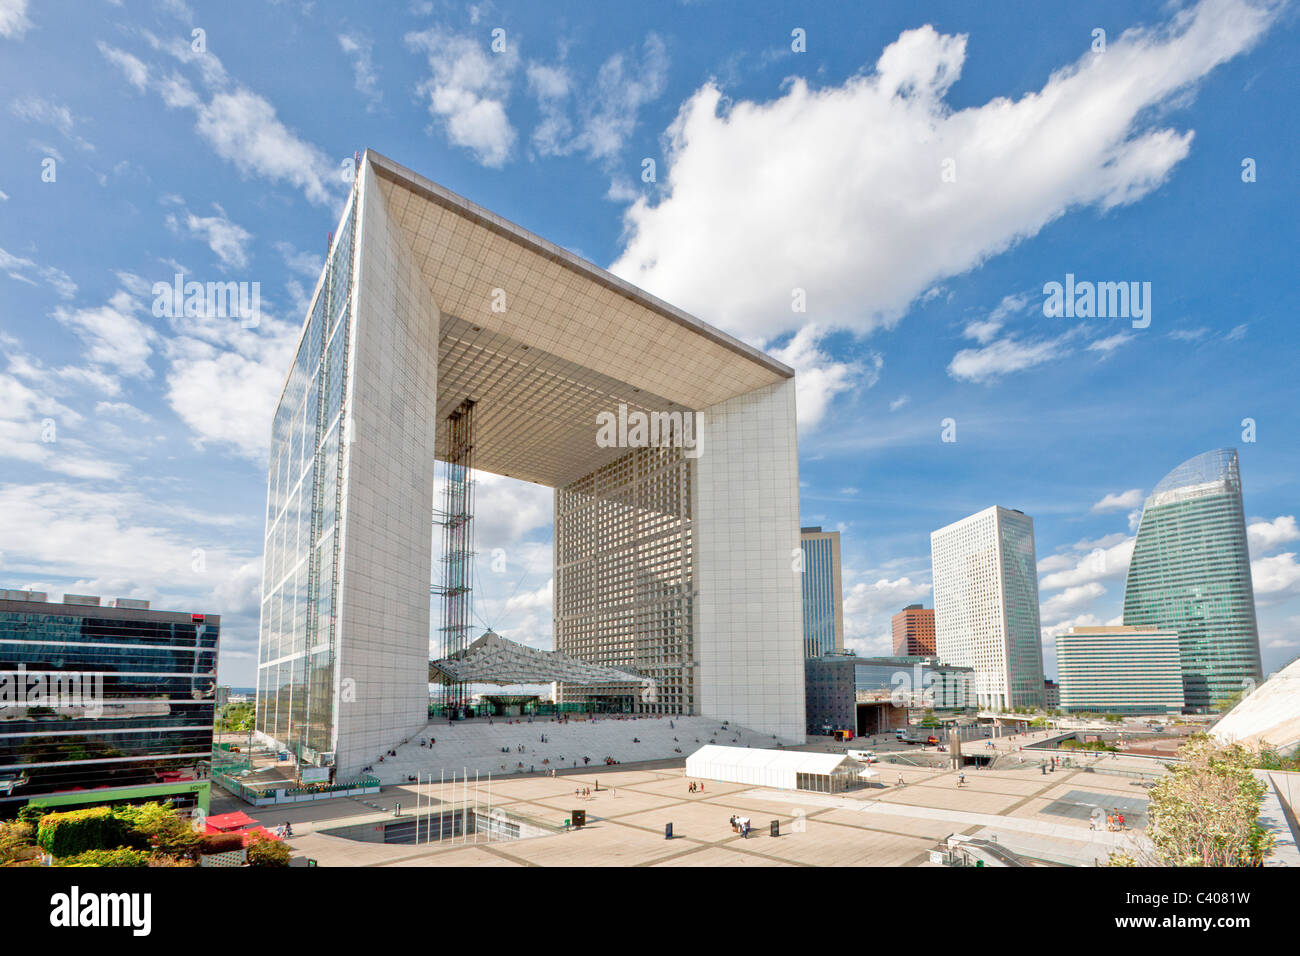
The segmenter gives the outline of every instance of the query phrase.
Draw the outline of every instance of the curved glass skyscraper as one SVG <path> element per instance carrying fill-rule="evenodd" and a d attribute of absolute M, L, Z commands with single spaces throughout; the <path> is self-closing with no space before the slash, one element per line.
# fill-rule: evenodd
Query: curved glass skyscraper
<path fill-rule="evenodd" d="M 1204 711 L 1263 678 L 1237 452 L 1233 449 L 1217 449 L 1187 460 L 1165 476 L 1145 502 L 1127 578 L 1123 618 L 1125 626 L 1155 626 L 1178 631 L 1186 706 L 1192 711 Z"/>

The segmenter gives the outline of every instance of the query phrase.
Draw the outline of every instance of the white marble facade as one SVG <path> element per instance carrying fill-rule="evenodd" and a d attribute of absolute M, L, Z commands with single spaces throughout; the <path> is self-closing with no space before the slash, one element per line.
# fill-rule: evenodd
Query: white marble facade
<path fill-rule="evenodd" d="M 705 445 L 697 464 L 695 515 L 697 682 L 701 713 L 774 735 L 785 742 L 804 742 L 806 732 L 803 661 L 798 468 L 794 378 L 710 406 L 704 413 Z"/>
<path fill-rule="evenodd" d="M 383 195 L 370 164 L 364 164 L 357 249 L 357 278 L 349 380 L 342 523 L 343 545 L 336 663 L 336 763 L 341 774 L 351 774 L 427 723 L 428 638 L 430 625 L 431 517 L 435 448 L 439 314 L 402 235 L 391 224 Z"/>

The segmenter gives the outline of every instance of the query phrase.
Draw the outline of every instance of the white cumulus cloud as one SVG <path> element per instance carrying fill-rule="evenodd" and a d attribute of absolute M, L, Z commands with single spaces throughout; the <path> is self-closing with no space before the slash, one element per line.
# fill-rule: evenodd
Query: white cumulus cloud
<path fill-rule="evenodd" d="M 1271 521 L 1263 520 L 1255 520 L 1248 524 L 1247 530 L 1250 552 L 1259 553 L 1266 552 L 1283 543 L 1300 539 L 1300 530 L 1294 515 L 1279 516 Z"/>
<path fill-rule="evenodd" d="M 1095 513 L 1102 513 L 1111 511 L 1130 510 L 1139 506 L 1143 503 L 1142 489 L 1137 488 L 1118 493 L 1109 493 L 1104 496 L 1092 506 L 1091 511 Z"/>
<path fill-rule="evenodd" d="M 31 26 L 31 21 L 26 17 L 28 0 L 0 0 L 0 36 L 13 39 L 20 39 Z"/>
<path fill-rule="evenodd" d="M 883 51 L 872 70 L 825 89 L 795 77 L 776 100 L 726 102 L 719 87 L 709 82 L 686 101 L 670 129 L 661 200 L 639 199 L 626 212 L 627 244 L 612 271 L 730 331 L 764 340 L 790 330 L 800 321 L 788 308 L 792 288 L 806 288 L 818 321 L 864 331 L 896 322 L 915 298 L 946 277 L 964 273 L 1077 207 L 1108 208 L 1135 201 L 1159 186 L 1189 151 L 1192 133 L 1157 126 L 1158 107 L 1186 91 L 1218 65 L 1250 48 L 1271 24 L 1274 7 L 1246 0 L 1205 0 L 1158 27 L 1129 29 L 1098 56 L 1089 52 L 1053 73 L 1040 90 L 955 110 L 945 96 L 965 65 L 967 37 L 942 34 L 930 26 L 906 31 Z M 1023 367 L 1046 359 L 1052 344 L 1009 346 L 983 360 Z M 955 169 L 955 181 L 943 182 L 945 168 Z"/>
<path fill-rule="evenodd" d="M 509 157 L 517 135 L 508 117 L 506 105 L 510 93 L 512 76 L 520 62 L 513 43 L 508 43 L 503 52 L 495 53 L 471 36 L 454 34 L 438 28 L 406 34 L 406 42 L 413 49 L 425 53 L 431 75 L 418 88 L 428 98 L 430 114 L 444 126 L 447 137 L 452 143 L 470 150 L 482 165 L 497 168 L 503 166 Z"/>

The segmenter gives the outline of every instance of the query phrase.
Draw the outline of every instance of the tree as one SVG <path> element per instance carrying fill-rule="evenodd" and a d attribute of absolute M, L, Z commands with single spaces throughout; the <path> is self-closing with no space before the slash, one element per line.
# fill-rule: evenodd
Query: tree
<path fill-rule="evenodd" d="M 193 823 L 169 804 L 149 802 L 136 806 L 126 806 L 118 808 L 118 814 L 130 822 L 135 832 L 139 834 L 158 852 L 170 856 L 188 858 L 196 857 L 202 836 L 194 830 Z"/>
<path fill-rule="evenodd" d="M 288 846 L 281 841 L 257 834 L 248 846 L 247 857 L 249 866 L 272 867 L 288 867 L 290 860 L 290 852 Z"/>
<path fill-rule="evenodd" d="M 1232 694 L 1222 697 L 1215 700 L 1210 708 L 1212 712 L 1225 714 L 1231 710 L 1247 696 L 1247 689 L 1243 688 Z"/>
<path fill-rule="evenodd" d="M 254 728 L 255 714 L 255 705 L 251 702 L 228 703 L 222 710 L 216 721 L 216 729 L 218 733 L 246 733 Z"/>
<path fill-rule="evenodd" d="M 1220 747 L 1203 735 L 1180 748 L 1180 763 L 1150 789 L 1148 811 L 1150 822 L 1148 831 L 1161 865 L 1222 867 L 1259 866 L 1273 849 L 1274 838 L 1259 822 L 1259 811 L 1266 788 L 1251 772 L 1254 755 L 1238 745 Z"/>

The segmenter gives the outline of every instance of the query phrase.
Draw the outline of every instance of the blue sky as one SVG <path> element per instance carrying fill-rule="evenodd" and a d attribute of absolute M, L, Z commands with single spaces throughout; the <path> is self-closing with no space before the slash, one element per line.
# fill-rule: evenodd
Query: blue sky
<path fill-rule="evenodd" d="M 1216 446 L 1239 448 L 1266 671 L 1300 654 L 1300 531 L 1295 522 L 1300 426 L 1294 303 L 1297 227 L 1296 5 L 1255 0 L 1093 4 L 969 3 L 778 4 L 774 3 L 486 4 L 0 0 L 0 380 L 0 586 L 152 598 L 160 606 L 223 613 L 222 681 L 250 685 L 254 670 L 269 424 L 301 319 L 347 189 L 340 164 L 368 146 L 781 357 L 799 370 L 802 520 L 843 530 L 848 644 L 862 653 L 886 652 L 889 614 L 930 594 L 929 531 L 995 502 L 1035 517 L 1047 669 L 1054 673 L 1053 636 L 1068 625 L 1116 620 L 1141 497 L 1179 462 Z M 550 498 L 549 491 L 485 475 L 479 499 L 480 617 L 509 636 L 550 646 Z M 260 282 L 261 323 L 154 317 L 152 287 L 180 272 L 197 281 Z M 1151 283 L 1150 320 L 1045 317 L 1043 286 L 1066 278 Z M 503 571 L 486 563 L 494 547 L 508 557 Z M 956 442 L 941 441 L 943 420 L 954 420 Z"/>

